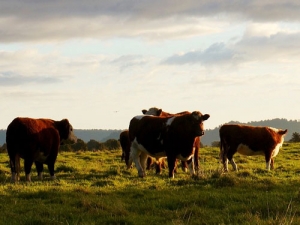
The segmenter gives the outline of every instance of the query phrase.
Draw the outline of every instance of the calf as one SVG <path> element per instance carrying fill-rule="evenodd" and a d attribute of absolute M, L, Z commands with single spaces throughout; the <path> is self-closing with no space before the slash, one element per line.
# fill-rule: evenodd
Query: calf
<path fill-rule="evenodd" d="M 141 110 L 144 115 L 150 115 L 162 117 L 180 116 L 181 115 L 190 114 L 190 112 L 186 111 L 181 112 L 174 114 L 162 111 L 163 110 L 156 107 L 152 107 L 147 110 L 145 109 Z M 200 141 L 200 137 L 196 137 L 194 141 L 194 155 L 192 158 L 192 159 L 194 162 L 194 166 L 196 171 L 198 172 L 199 170 L 199 157 Z M 181 165 L 183 170 L 186 171 L 187 169 L 187 163 L 183 161 L 182 160 Z"/>
<path fill-rule="evenodd" d="M 36 165 L 38 176 L 42 180 L 43 164 L 47 164 L 52 179 L 55 179 L 54 170 L 54 165 L 58 154 L 59 146 L 62 140 L 68 139 L 76 142 L 77 140 L 76 136 L 74 135 L 72 126 L 66 118 L 60 121 L 56 121 L 49 119 L 41 119 L 23 118 L 17 117 L 8 126 L 6 134 L 7 151 L 9 156 L 12 175 L 12 182 L 19 180 L 20 166 L 20 158 L 24 158 L 24 164 L 26 176 L 26 181 L 31 181 L 30 173 L 33 161 Z"/>
<path fill-rule="evenodd" d="M 203 115 L 198 110 L 191 113 L 179 116 L 167 117 L 159 117 L 143 115 L 134 117 L 130 122 L 129 129 L 129 137 L 131 142 L 130 155 L 128 166 L 129 169 L 133 161 L 134 161 L 140 177 L 144 177 L 145 175 L 146 160 L 148 155 L 156 158 L 167 157 L 169 169 L 169 177 L 174 177 L 174 172 L 176 159 L 179 159 L 183 161 L 189 161 L 189 166 L 191 174 L 195 174 L 191 168 L 192 166 L 191 159 L 194 153 L 194 143 L 195 137 L 204 135 L 204 128 L 203 121 L 207 120 L 210 116 L 207 114 Z"/>
<path fill-rule="evenodd" d="M 283 130 L 269 127 L 260 127 L 241 125 L 226 124 L 222 126 L 219 131 L 220 139 L 220 157 L 222 161 L 225 171 L 228 171 L 228 159 L 235 170 L 237 170 L 237 166 L 233 159 L 233 155 L 237 152 L 243 155 L 249 156 L 256 155 L 265 155 L 266 167 L 267 170 L 274 169 L 274 159 L 278 153 L 280 148 L 283 143 L 285 134 L 287 133 L 287 130 Z"/>

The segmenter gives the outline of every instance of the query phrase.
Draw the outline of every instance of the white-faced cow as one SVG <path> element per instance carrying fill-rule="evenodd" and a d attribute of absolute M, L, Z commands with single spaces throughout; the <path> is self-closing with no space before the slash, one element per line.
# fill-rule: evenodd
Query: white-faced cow
<path fill-rule="evenodd" d="M 193 113 L 179 116 L 167 117 L 160 117 L 143 115 L 134 117 L 130 122 L 129 129 L 129 135 L 131 143 L 130 156 L 128 166 L 129 169 L 133 161 L 134 161 L 140 177 L 144 177 L 145 175 L 146 160 L 148 155 L 156 158 L 167 157 L 169 169 L 169 177 L 174 177 L 174 173 L 176 158 L 185 161 L 190 160 L 194 153 L 194 148 L 193 146 L 195 137 L 204 135 L 204 127 L 203 122 L 209 118 L 208 114 L 203 115 L 198 111 L 191 112 Z M 189 167 L 191 168 L 192 164 L 190 161 Z M 190 170 L 192 174 L 195 171 Z"/>
<path fill-rule="evenodd" d="M 181 115 L 190 114 L 190 112 L 186 111 L 181 112 L 173 114 L 163 111 L 163 110 L 156 107 L 152 107 L 147 110 L 145 109 L 141 110 L 144 115 L 150 115 L 162 117 L 180 116 Z M 192 158 L 189 160 L 192 160 L 194 162 L 194 166 L 197 172 L 199 171 L 199 157 L 200 141 L 200 137 L 196 137 L 194 141 L 194 154 Z M 187 167 L 187 166 L 186 162 L 182 161 L 181 164 L 183 170 L 186 171 Z"/>
<path fill-rule="evenodd" d="M 224 170 L 228 172 L 228 159 L 235 170 L 237 170 L 237 166 L 232 156 L 237 152 L 243 155 L 249 156 L 256 155 L 265 155 L 266 167 L 267 170 L 274 169 L 274 159 L 278 153 L 280 148 L 283 143 L 285 134 L 287 133 L 287 130 L 283 130 L 269 127 L 259 127 L 242 125 L 230 124 L 222 125 L 219 131 L 220 139 L 220 157 L 222 162 L 224 166 Z"/>
<path fill-rule="evenodd" d="M 32 164 L 35 162 L 39 179 L 42 179 L 43 164 L 47 164 L 52 179 L 55 179 L 54 170 L 54 165 L 58 154 L 59 146 L 62 140 L 70 140 L 76 142 L 77 140 L 76 136 L 74 135 L 72 126 L 66 118 L 60 121 L 56 121 L 49 119 L 41 119 L 23 118 L 17 117 L 8 126 L 6 134 L 7 151 L 9 156 L 12 175 L 12 182 L 19 181 L 20 165 L 20 158 L 24 158 L 24 164 L 26 176 L 26 181 L 31 181 L 30 175 Z"/>

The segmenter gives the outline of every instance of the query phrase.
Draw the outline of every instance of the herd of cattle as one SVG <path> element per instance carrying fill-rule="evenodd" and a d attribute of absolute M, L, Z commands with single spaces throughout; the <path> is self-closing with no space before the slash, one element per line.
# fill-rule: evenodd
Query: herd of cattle
<path fill-rule="evenodd" d="M 146 165 L 148 169 L 152 159 L 156 158 L 156 172 L 160 173 L 162 167 L 164 167 L 164 159 L 167 158 L 169 173 L 169 177 L 174 177 L 177 161 L 180 160 L 183 168 L 189 168 L 190 174 L 195 176 L 195 170 L 198 171 L 199 167 L 199 159 L 200 138 L 204 133 L 204 127 L 203 122 L 209 118 L 210 114 L 203 114 L 198 111 L 190 112 L 186 111 L 176 114 L 172 114 L 165 112 L 155 107 L 146 110 L 142 110 L 143 115 L 133 117 L 129 124 L 129 129 L 120 133 L 120 141 L 122 149 L 122 159 L 124 159 L 128 169 L 131 168 L 133 161 L 137 169 L 139 177 L 145 177 Z M 8 126 L 6 136 L 7 151 L 9 156 L 11 172 L 12 174 L 11 181 L 15 182 L 19 180 L 20 166 L 20 158 L 24 158 L 24 166 L 26 177 L 26 181 L 31 181 L 30 173 L 33 163 L 35 163 L 39 179 L 43 178 L 43 164 L 47 165 L 51 178 L 55 180 L 54 167 L 58 153 L 60 144 L 62 140 L 70 140 L 76 143 L 77 139 L 73 132 L 72 126 L 67 119 L 56 121 L 49 119 L 41 119 L 23 118 L 17 117 Z M 274 159 L 283 143 L 285 135 L 288 131 L 269 127 L 259 127 L 240 125 L 226 124 L 221 126 L 219 131 L 220 139 L 220 158 L 224 167 L 224 171 L 228 171 L 228 160 L 236 171 L 237 167 L 232 156 L 237 152 L 246 156 L 257 155 L 265 155 L 266 167 L 268 170 L 274 168 Z"/>

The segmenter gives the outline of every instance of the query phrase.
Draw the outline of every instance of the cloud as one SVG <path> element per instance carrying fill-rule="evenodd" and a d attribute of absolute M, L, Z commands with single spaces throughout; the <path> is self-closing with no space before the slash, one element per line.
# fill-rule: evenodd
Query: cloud
<path fill-rule="evenodd" d="M 188 53 L 174 55 L 168 58 L 161 63 L 166 64 L 175 64 L 179 65 L 184 64 L 191 64 L 200 63 L 204 65 L 215 64 L 222 64 L 231 61 L 235 60 L 236 56 L 236 53 L 232 50 L 226 47 L 224 43 L 215 43 L 213 44 L 203 51 L 200 50 L 196 51 L 186 52 Z"/>
<path fill-rule="evenodd" d="M 63 81 L 58 78 L 54 77 L 42 76 L 32 76 L 28 77 L 13 73 L 14 72 L 5 71 L 7 72 L 0 72 L 0 86 L 9 86 L 22 85 L 30 83 L 39 84 L 50 84 L 62 82 Z"/>
<path fill-rule="evenodd" d="M 178 0 L 170 0 L 158 1 L 160 0 L 146 1 L 133 0 L 125 1 L 118 0 L 110 1 L 98 1 L 88 0 L 83 2 L 78 0 L 54 1 L 29 1 L 23 2 L 13 0 L 0 2 L 0 42 L 6 43 L 39 41 L 44 42 L 62 41 L 75 38 L 97 38 L 122 37 L 139 37 L 151 40 L 177 38 L 182 38 L 218 32 L 230 25 L 225 23 L 238 23 L 242 21 L 272 22 L 285 21 L 300 22 L 300 3 L 291 0 L 285 1 L 276 0 L 271 2 L 258 0 L 252 1 L 236 1 L 232 2 L 213 0 L 188 0 L 183 2 Z"/>

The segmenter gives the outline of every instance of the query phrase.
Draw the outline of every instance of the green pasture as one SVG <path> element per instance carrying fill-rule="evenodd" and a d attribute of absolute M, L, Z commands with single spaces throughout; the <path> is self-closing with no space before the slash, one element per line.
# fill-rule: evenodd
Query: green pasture
<path fill-rule="evenodd" d="M 179 168 L 174 179 L 168 178 L 168 172 L 166 168 L 161 175 L 156 175 L 154 169 L 149 171 L 146 178 L 138 178 L 136 168 L 127 170 L 124 163 L 120 161 L 121 150 L 88 152 L 63 152 L 59 154 L 55 168 L 57 177 L 56 181 L 51 181 L 46 169 L 43 182 L 38 180 L 33 166 L 32 183 L 26 183 L 23 170 L 21 174 L 21 182 L 14 184 L 10 183 L 10 170 L 8 166 L 8 158 L 6 153 L 0 153 L 0 224 L 121 224 L 147 224 L 172 224 L 176 225 L 187 224 L 300 224 L 300 144 L 290 144 L 284 144 L 275 160 L 275 171 L 265 171 L 264 156 L 243 157 L 238 154 L 234 157 L 240 171 L 234 172 L 229 164 L 230 171 L 225 174 L 221 173 L 218 157 L 219 149 L 212 147 L 205 147 L 200 150 L 200 167 L 199 176 L 193 178 Z"/>

